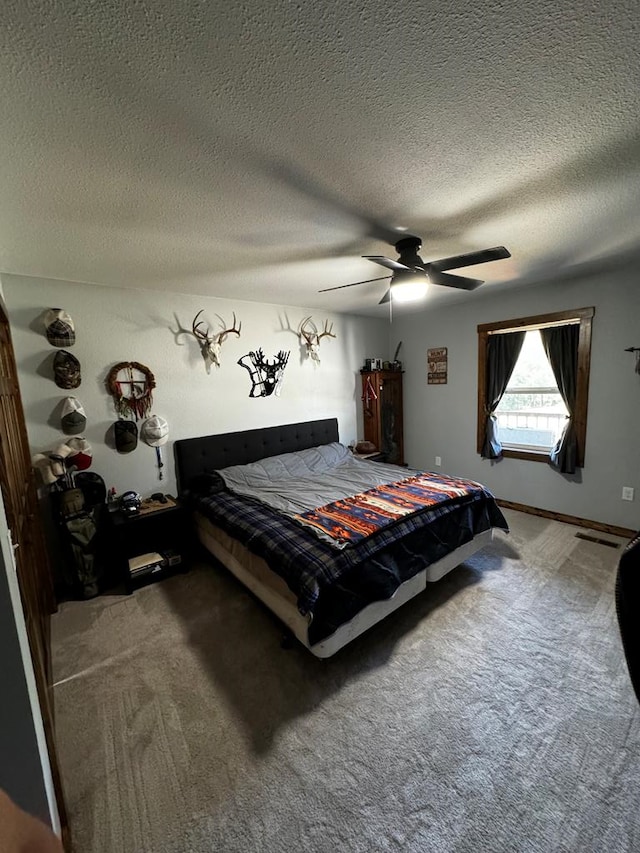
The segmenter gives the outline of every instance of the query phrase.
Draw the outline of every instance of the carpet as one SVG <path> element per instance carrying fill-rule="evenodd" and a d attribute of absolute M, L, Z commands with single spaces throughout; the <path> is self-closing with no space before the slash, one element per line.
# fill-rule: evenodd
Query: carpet
<path fill-rule="evenodd" d="M 620 550 L 576 538 L 577 527 L 506 510 L 511 530 L 327 661 L 318 660 L 298 644 L 284 651 L 278 621 L 226 572 L 203 561 L 189 572 L 138 590 L 131 596 L 105 595 L 90 601 L 64 603 L 52 620 L 57 738 L 76 853 L 247 853 L 414 851 L 446 853 L 573 853 L 640 850 L 640 715 L 625 665 L 615 617 L 614 576 Z"/>

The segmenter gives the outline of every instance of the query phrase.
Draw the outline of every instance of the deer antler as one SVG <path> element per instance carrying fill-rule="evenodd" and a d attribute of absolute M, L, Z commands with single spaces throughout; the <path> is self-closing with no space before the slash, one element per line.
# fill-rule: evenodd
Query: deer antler
<path fill-rule="evenodd" d="M 336 335 L 332 333 L 333 323 L 329 326 L 329 322 L 327 318 L 324 323 L 324 328 L 322 333 L 316 335 L 319 344 L 320 339 L 326 336 L 329 336 L 335 339 Z"/>
<path fill-rule="evenodd" d="M 312 323 L 312 317 L 310 316 L 303 320 L 300 326 L 300 334 L 305 340 L 307 347 L 311 347 L 313 343 L 313 339 L 314 335 L 317 339 L 317 330 L 314 323 L 314 329 L 307 332 L 305 328 L 308 323 Z"/>
<path fill-rule="evenodd" d="M 225 329 L 217 335 L 217 341 L 220 345 L 224 342 L 229 334 L 233 333 L 240 337 L 241 325 L 241 321 L 237 329 L 235 327 L 237 322 L 235 312 L 233 314 L 233 324 L 231 328 Z"/>
<path fill-rule="evenodd" d="M 201 326 L 207 326 L 203 321 L 196 322 L 198 318 L 204 311 L 202 308 L 195 316 L 192 325 L 192 332 L 195 337 L 208 344 L 211 339 L 208 326 L 206 327 L 207 331 L 204 332 L 198 328 Z"/>

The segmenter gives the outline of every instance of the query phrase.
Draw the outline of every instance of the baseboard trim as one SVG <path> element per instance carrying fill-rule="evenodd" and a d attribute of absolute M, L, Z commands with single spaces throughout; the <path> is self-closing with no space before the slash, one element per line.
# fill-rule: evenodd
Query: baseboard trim
<path fill-rule="evenodd" d="M 603 523 L 543 509 L 500 499 L 496 499 L 499 506 L 558 521 L 578 526 L 592 529 L 626 538 L 631 538 L 635 536 L 637 532 L 631 529 Z"/>

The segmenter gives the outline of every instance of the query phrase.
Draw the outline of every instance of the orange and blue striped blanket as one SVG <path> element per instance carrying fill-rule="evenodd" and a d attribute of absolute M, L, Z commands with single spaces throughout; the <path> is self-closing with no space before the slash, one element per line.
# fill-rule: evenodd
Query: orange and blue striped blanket
<path fill-rule="evenodd" d="M 294 516 L 295 520 L 302 524 L 313 528 L 342 545 L 357 542 L 405 517 L 424 509 L 466 497 L 472 498 L 485 493 L 484 487 L 473 481 L 452 477 L 443 477 L 430 473 L 423 473 L 389 484 L 375 487 L 354 496 L 338 500 Z"/>

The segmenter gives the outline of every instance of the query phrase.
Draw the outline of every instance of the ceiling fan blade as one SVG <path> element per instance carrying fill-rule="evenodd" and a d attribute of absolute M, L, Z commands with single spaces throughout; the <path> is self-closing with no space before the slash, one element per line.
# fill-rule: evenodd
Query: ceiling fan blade
<path fill-rule="evenodd" d="M 433 268 L 429 265 L 426 270 L 429 280 L 433 283 L 441 285 L 449 286 L 470 291 L 474 290 L 485 282 L 478 280 L 446 273 Z"/>
<path fill-rule="evenodd" d="M 389 303 L 391 302 L 391 288 L 389 288 L 379 302 L 378 305 Z"/>
<path fill-rule="evenodd" d="M 459 269 L 465 266 L 469 266 L 511 257 L 511 253 L 503 246 L 496 247 L 437 260 L 429 263 L 430 267 L 439 270 Z"/>
<path fill-rule="evenodd" d="M 411 268 L 397 261 L 381 256 L 361 256 L 364 258 L 372 261 L 389 269 L 396 270 L 409 270 Z"/>
<path fill-rule="evenodd" d="M 333 287 L 320 290 L 317 292 L 326 292 L 350 287 L 366 283 L 389 279 L 392 276 L 383 277 L 367 280 L 357 282 Z"/>

